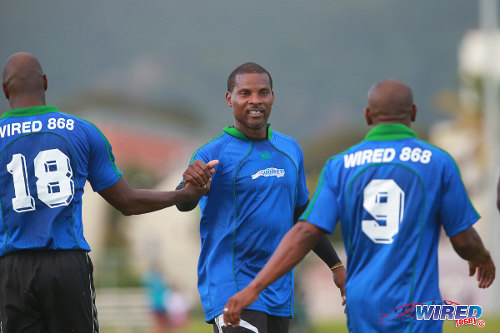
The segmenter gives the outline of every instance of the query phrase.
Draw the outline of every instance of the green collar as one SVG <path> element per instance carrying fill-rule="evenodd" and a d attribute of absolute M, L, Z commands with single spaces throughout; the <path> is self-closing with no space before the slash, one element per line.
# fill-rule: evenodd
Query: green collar
<path fill-rule="evenodd" d="M 365 141 L 387 141 L 408 138 L 418 138 L 415 132 L 405 125 L 401 124 L 395 124 L 381 124 L 376 126 L 366 134 Z"/>
<path fill-rule="evenodd" d="M 239 139 L 246 141 L 252 141 L 248 138 L 241 132 L 233 126 L 225 126 L 223 130 L 230 135 Z M 272 135 L 272 132 L 270 124 L 269 123 L 267 129 L 268 133 L 267 140 L 271 139 Z"/>
<path fill-rule="evenodd" d="M 35 107 L 30 107 L 18 109 L 11 110 L 4 113 L 0 119 L 2 119 L 8 117 L 21 117 L 38 115 L 53 112 L 59 112 L 59 111 L 56 107 L 52 106 L 33 106 Z"/>

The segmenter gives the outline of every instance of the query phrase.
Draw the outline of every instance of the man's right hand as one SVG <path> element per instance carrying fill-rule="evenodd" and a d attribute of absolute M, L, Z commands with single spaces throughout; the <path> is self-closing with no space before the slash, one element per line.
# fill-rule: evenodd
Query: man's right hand
<path fill-rule="evenodd" d="M 203 187 L 195 186 L 190 183 L 186 183 L 185 187 L 181 189 L 186 197 L 186 201 L 196 200 L 196 203 L 203 195 L 207 194 L 210 188 L 210 181 L 208 184 Z"/>
<path fill-rule="evenodd" d="M 469 276 L 473 276 L 477 273 L 478 288 L 488 288 L 493 282 L 495 278 L 495 266 L 489 253 L 486 261 L 482 262 L 478 262 L 468 261 L 469 267 Z"/>
<path fill-rule="evenodd" d="M 205 187 L 210 188 L 211 177 L 215 172 L 214 167 L 220 162 L 217 160 L 213 160 L 205 164 L 205 163 L 199 160 L 196 160 L 192 163 L 191 163 L 183 174 L 183 179 L 185 184 L 191 184 L 197 187 Z"/>
<path fill-rule="evenodd" d="M 343 265 L 333 270 L 332 269 L 333 276 L 333 280 L 336 286 L 338 287 L 341 294 L 342 301 L 342 305 L 344 306 L 346 302 L 345 288 L 346 276 L 346 271 Z M 335 265 L 339 265 L 343 263 L 340 262 Z"/>

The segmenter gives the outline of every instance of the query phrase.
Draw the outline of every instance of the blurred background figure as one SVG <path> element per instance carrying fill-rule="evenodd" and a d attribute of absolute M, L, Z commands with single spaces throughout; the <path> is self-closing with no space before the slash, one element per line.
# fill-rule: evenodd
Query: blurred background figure
<path fill-rule="evenodd" d="M 169 327 L 169 318 L 167 310 L 167 305 L 169 302 L 171 290 L 169 285 L 158 263 L 155 261 L 145 273 L 142 280 L 147 293 L 152 321 L 153 321 L 151 333 L 163 333 L 170 332 Z"/>
<path fill-rule="evenodd" d="M 192 301 L 190 297 L 182 290 L 178 286 L 173 285 L 171 289 L 168 297 L 167 304 L 168 321 L 172 329 L 176 332 L 185 332 L 188 328 L 190 321 L 190 312 L 192 305 Z"/>

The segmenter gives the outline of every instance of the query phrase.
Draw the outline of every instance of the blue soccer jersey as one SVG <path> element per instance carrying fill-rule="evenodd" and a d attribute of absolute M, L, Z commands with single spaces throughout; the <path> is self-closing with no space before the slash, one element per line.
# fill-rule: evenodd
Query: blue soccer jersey
<path fill-rule="evenodd" d="M 222 313 L 223 308 L 229 297 L 248 285 L 266 263 L 287 231 L 293 226 L 294 209 L 308 203 L 308 191 L 306 187 L 302 152 L 296 141 L 284 135 L 268 129 L 268 140 L 260 141 L 251 141 L 233 127 L 226 127 L 222 133 L 195 152 L 192 159 L 207 162 L 215 159 L 219 160 L 209 193 L 200 200 L 201 218 L 200 226 L 201 250 L 198 267 L 198 287 L 207 322 Z M 293 272 L 290 272 L 263 291 L 258 300 L 248 308 L 279 316 L 293 316 Z"/>
<path fill-rule="evenodd" d="M 79 249 L 90 251 L 90 247 L 84 239 L 82 221 L 82 196 L 87 178 L 95 191 L 100 191 L 116 183 L 122 174 L 115 165 L 110 145 L 105 137 L 93 124 L 75 117 L 59 112 L 57 108 L 50 106 L 41 106 L 7 111 L 0 120 L 0 199 L 2 224 L 0 226 L 0 257 L 15 251 L 30 249 L 39 250 L 43 249 L 52 250 Z"/>
<path fill-rule="evenodd" d="M 479 218 L 469 199 L 454 161 L 446 152 L 418 139 L 412 130 L 400 123 L 374 126 L 363 142 L 328 160 L 323 170 L 315 193 L 301 219 L 309 222 L 332 233 L 339 219 L 348 260 L 346 291 L 347 298 L 346 309 L 349 330 L 353 332 L 441 332 L 443 322 L 436 320 L 418 321 L 402 311 L 404 304 L 419 303 L 441 299 L 439 288 L 437 250 L 442 226 L 449 237 L 455 235 L 471 227 Z"/>

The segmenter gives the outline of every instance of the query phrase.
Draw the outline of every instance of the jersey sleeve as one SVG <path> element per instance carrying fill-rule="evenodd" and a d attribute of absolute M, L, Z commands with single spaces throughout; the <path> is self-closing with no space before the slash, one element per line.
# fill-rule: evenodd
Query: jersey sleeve
<path fill-rule="evenodd" d="M 203 147 L 194 152 L 191 158 L 189 163 L 193 163 L 196 160 L 200 160 L 205 163 L 208 163 L 210 160 L 207 153 L 207 146 L 203 146 Z"/>
<path fill-rule="evenodd" d="M 207 155 L 204 149 L 203 149 L 205 146 L 201 148 L 194 152 L 188 164 L 188 165 L 192 163 L 197 160 L 199 160 L 205 163 L 208 163 L 210 160 Z M 184 180 L 182 178 L 179 185 L 179 189 L 183 187 Z"/>
<path fill-rule="evenodd" d="M 88 175 L 88 179 L 94 191 L 98 192 L 114 184 L 122 177 L 122 173 L 115 164 L 115 160 L 113 155 L 111 146 L 105 136 L 97 127 L 93 126 L 90 131 L 90 140 L 91 144 L 90 151 Z"/>
<path fill-rule="evenodd" d="M 470 201 L 461 177 L 460 172 L 454 161 L 450 157 L 450 161 L 445 170 L 445 176 L 443 180 L 443 188 L 441 198 L 441 206 L 439 210 L 439 218 L 448 237 L 450 237 L 464 231 L 477 222 L 480 217 Z"/>
<path fill-rule="evenodd" d="M 298 176 L 298 182 L 296 207 L 301 207 L 307 204 L 308 200 L 309 192 L 307 188 L 305 175 L 304 164 L 304 160 L 302 151 L 299 147 L 299 153 Z"/>
<path fill-rule="evenodd" d="M 339 218 L 339 213 L 337 205 L 337 195 L 336 195 L 329 170 L 329 163 L 322 170 L 315 193 L 305 211 L 302 215 L 299 220 L 303 220 L 315 225 L 325 230 L 331 234 L 334 230 Z"/>

